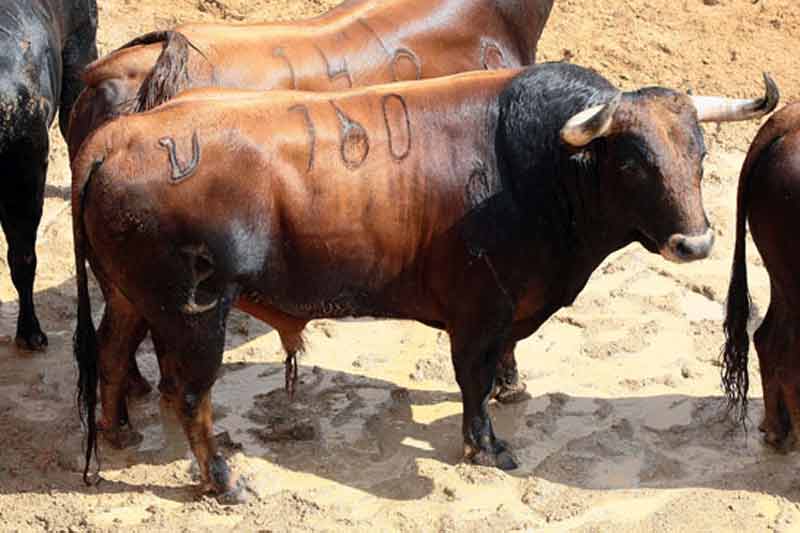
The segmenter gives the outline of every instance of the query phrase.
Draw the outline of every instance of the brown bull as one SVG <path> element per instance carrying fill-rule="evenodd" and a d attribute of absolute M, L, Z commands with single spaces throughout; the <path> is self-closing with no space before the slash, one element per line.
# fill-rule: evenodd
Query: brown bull
<path fill-rule="evenodd" d="M 752 237 L 762 258 L 770 280 L 770 301 L 766 316 L 753 337 L 758 356 L 764 397 L 765 415 L 760 427 L 768 444 L 781 448 L 792 435 L 797 442 L 800 435 L 800 314 L 800 256 L 797 252 L 795 237 L 800 219 L 800 104 L 793 104 L 776 113 L 760 130 L 750 148 L 741 172 L 738 193 L 736 240 L 728 297 L 725 333 L 723 384 L 734 407 L 739 407 L 743 417 L 747 403 L 749 338 L 747 328 L 750 315 L 750 302 L 747 279 L 746 248 L 746 223 L 749 222 Z"/>
<path fill-rule="evenodd" d="M 538 41 L 551 11 L 553 0 L 349 0 L 315 19 L 288 22 L 242 25 L 220 24 L 184 24 L 171 31 L 151 33 L 138 38 L 89 66 L 84 76 L 87 86 L 75 109 L 69 144 L 72 155 L 89 133 L 116 115 L 150 109 L 188 88 L 221 87 L 267 90 L 286 89 L 329 91 L 396 81 L 438 77 L 472 70 L 522 66 L 534 63 Z"/>
<path fill-rule="evenodd" d="M 658 87 L 623 94 L 598 74 L 570 64 L 547 64 L 516 74 L 511 71 L 486 72 L 327 94 L 276 92 L 266 94 L 205 91 L 190 93 L 148 113 L 124 117 L 101 128 L 86 142 L 73 163 L 73 199 L 79 305 L 75 350 L 80 372 L 80 393 L 88 419 L 87 467 L 96 439 L 94 414 L 98 376 L 109 438 L 121 441 L 129 347 L 144 328 L 150 327 L 162 373 L 161 392 L 175 404 L 209 490 L 225 493 L 235 488 L 213 438 L 210 391 L 222 359 L 227 314 L 234 305 L 274 326 L 289 352 L 297 348 L 304 325 L 314 318 L 360 316 L 414 319 L 448 331 L 457 381 L 462 392 L 465 457 L 475 462 L 509 469 L 517 466 L 507 444 L 495 437 L 487 409 L 499 358 L 517 341 L 530 335 L 561 306 L 570 305 L 597 266 L 611 252 L 636 240 L 674 262 L 705 258 L 713 242 L 700 193 L 704 144 L 698 121 L 756 118 L 775 107 L 773 84 L 764 100 L 734 101 L 689 96 Z M 100 282 L 107 304 L 97 340 L 92 325 L 85 264 L 87 257 Z"/>
<path fill-rule="evenodd" d="M 249 25 L 191 24 L 178 27 L 174 31 L 147 34 L 89 66 L 84 76 L 88 86 L 77 102 L 70 129 L 69 145 L 72 155 L 90 132 L 115 115 L 147 110 L 187 88 L 222 87 L 257 89 L 295 89 L 323 91 L 395 81 L 437 77 L 472 70 L 522 66 L 534 63 L 537 45 L 554 0 L 441 0 L 426 2 L 405 0 L 350 0 L 316 19 L 293 22 Z M 518 380 L 512 345 L 501 363 L 496 398 L 506 401 L 520 400 L 526 386 Z M 130 393 L 135 396 L 145 395 L 151 388 L 140 373 L 134 357 L 131 367 Z"/>

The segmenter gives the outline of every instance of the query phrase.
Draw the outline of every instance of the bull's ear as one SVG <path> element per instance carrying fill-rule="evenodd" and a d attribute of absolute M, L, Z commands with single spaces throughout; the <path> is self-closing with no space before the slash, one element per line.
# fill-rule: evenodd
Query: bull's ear
<path fill-rule="evenodd" d="M 613 124 L 613 116 L 621 101 L 622 93 L 618 92 L 610 102 L 589 108 L 575 115 L 566 122 L 560 133 L 562 141 L 574 147 L 582 147 L 587 145 L 592 141 L 608 134 Z"/>

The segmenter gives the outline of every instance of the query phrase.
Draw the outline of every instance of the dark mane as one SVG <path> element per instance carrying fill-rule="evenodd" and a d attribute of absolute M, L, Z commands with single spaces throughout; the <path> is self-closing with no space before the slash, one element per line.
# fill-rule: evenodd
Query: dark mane
<path fill-rule="evenodd" d="M 574 228 L 577 207 L 571 202 L 575 195 L 566 190 L 570 186 L 596 186 L 594 160 L 590 158 L 574 157 L 574 153 L 563 145 L 560 138 L 560 130 L 572 116 L 589 107 L 606 103 L 619 91 L 599 74 L 584 68 L 565 63 L 545 63 L 528 69 L 513 80 L 499 97 L 499 121 L 496 142 L 500 172 L 505 186 L 518 200 L 515 204 L 526 206 L 526 213 L 521 214 L 523 221 L 537 234 L 559 242 L 560 247 L 573 248 L 577 242 Z M 581 180 L 566 180 L 571 176 L 582 176 Z"/>

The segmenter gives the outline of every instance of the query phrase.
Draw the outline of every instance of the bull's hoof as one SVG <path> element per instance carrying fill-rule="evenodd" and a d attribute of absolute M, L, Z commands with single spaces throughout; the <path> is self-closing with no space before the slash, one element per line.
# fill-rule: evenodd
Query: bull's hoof
<path fill-rule="evenodd" d="M 530 399 L 531 395 L 526 391 L 527 387 L 523 381 L 511 384 L 505 383 L 498 383 L 493 392 L 493 398 L 501 403 L 508 404 L 519 403 Z"/>
<path fill-rule="evenodd" d="M 769 447 L 779 452 L 784 453 L 790 450 L 794 444 L 794 439 L 789 432 L 790 424 L 785 424 L 775 423 L 775 420 L 765 416 L 758 428 L 763 435 L 763 442 Z"/>
<path fill-rule="evenodd" d="M 225 488 L 211 481 L 201 484 L 199 488 L 201 495 L 215 497 L 220 504 L 225 505 L 238 505 L 248 503 L 251 499 L 254 493 L 240 477 L 235 483 L 231 483 Z"/>
<path fill-rule="evenodd" d="M 240 480 L 235 485 L 234 487 L 218 495 L 217 498 L 220 504 L 227 505 L 235 505 L 246 504 L 251 500 L 252 494 L 244 482 Z"/>
<path fill-rule="evenodd" d="M 781 432 L 769 431 L 765 431 L 763 437 L 763 441 L 766 446 L 779 453 L 787 453 L 794 448 L 796 440 L 791 434 Z"/>
<path fill-rule="evenodd" d="M 116 429 L 103 429 L 101 434 L 111 447 L 118 450 L 137 446 L 143 441 L 143 436 L 138 432 L 133 430 L 128 426 Z"/>
<path fill-rule="evenodd" d="M 765 431 L 763 436 L 763 440 L 764 444 L 773 449 L 777 451 L 783 451 L 784 445 L 786 439 L 774 432 L 769 431 Z"/>
<path fill-rule="evenodd" d="M 45 350 L 48 345 L 48 340 L 46 335 L 40 330 L 37 330 L 27 334 L 18 334 L 15 339 L 15 342 L 19 350 L 29 352 L 40 352 Z"/>
<path fill-rule="evenodd" d="M 148 381 L 140 375 L 135 376 L 131 376 L 128 378 L 127 391 L 127 396 L 131 399 L 142 399 L 148 396 L 152 391 L 152 387 Z"/>
<path fill-rule="evenodd" d="M 506 442 L 501 440 L 496 440 L 493 450 L 480 449 L 475 451 L 469 446 L 466 447 L 465 455 L 467 460 L 477 465 L 491 467 L 495 467 L 505 471 L 517 469 L 519 464 L 516 458 Z"/>

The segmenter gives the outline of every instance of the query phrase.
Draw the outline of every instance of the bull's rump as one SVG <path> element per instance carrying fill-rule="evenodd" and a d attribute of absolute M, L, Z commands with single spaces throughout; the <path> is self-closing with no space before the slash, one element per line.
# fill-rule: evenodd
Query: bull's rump
<path fill-rule="evenodd" d="M 0 5 L 0 48 L 3 52 L 0 56 L 0 137 L 7 139 L 26 135 L 25 130 L 32 121 L 48 125 L 53 118 L 60 82 L 61 63 L 60 52 L 61 44 L 49 12 L 37 1 L 10 0 Z M 40 129 L 37 123 L 37 136 Z"/>
<path fill-rule="evenodd" d="M 118 120 L 102 128 L 81 150 L 106 154 L 87 203 L 87 230 L 93 247 L 104 251 L 99 258 L 105 271 L 165 272 L 181 276 L 180 270 L 160 264 L 180 262 L 180 254 L 164 250 L 205 243 L 216 259 L 218 276 L 261 294 L 269 304 L 289 314 L 306 317 L 366 314 L 400 316 L 422 314 L 424 319 L 437 320 L 433 305 L 424 303 L 432 287 L 444 274 L 434 258 L 453 253 L 455 269 L 467 252 L 455 228 L 474 204 L 469 185 L 479 167 L 488 183 L 494 179 L 493 128 L 496 96 L 514 72 L 466 74 L 443 80 L 393 85 L 326 95 L 286 92 L 264 94 L 204 91 L 185 96 L 151 112 Z M 199 140 L 198 168 L 181 183 L 169 183 L 174 167 L 161 138 L 174 140 L 177 167 L 186 167 L 192 158 L 192 136 Z M 131 271 L 126 264 L 154 263 Z"/>

